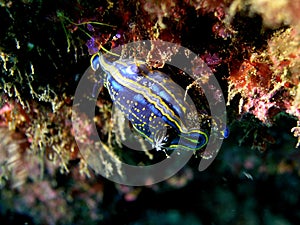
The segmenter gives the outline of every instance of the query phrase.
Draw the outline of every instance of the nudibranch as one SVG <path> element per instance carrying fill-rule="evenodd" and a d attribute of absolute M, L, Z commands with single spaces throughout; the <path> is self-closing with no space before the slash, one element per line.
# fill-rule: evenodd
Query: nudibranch
<path fill-rule="evenodd" d="M 178 90 L 178 85 L 166 74 L 157 70 L 151 70 L 144 61 L 140 61 L 128 59 L 119 59 L 115 61 L 110 61 L 102 53 L 97 53 L 91 57 L 91 66 L 100 80 L 97 86 L 102 83 L 106 87 L 113 102 L 124 114 L 131 123 L 134 130 L 152 144 L 152 146 L 158 150 L 162 149 L 171 150 L 175 149 L 192 150 L 199 150 L 208 143 L 208 135 L 199 128 L 189 128 L 187 121 L 187 115 L 190 110 L 190 105 L 186 102 L 184 94 Z"/>

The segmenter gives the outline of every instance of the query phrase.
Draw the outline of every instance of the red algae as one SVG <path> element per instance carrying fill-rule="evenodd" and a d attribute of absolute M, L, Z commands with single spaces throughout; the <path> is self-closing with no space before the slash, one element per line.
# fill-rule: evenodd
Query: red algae
<path fill-rule="evenodd" d="M 239 106 L 240 113 L 250 112 L 260 120 L 265 123 L 272 123 L 272 120 L 275 115 L 280 112 L 286 112 L 300 119 L 299 108 L 300 108 L 299 99 L 299 68 L 300 64 L 299 55 L 300 52 L 299 37 L 293 28 L 291 28 L 275 33 L 272 38 L 268 42 L 268 47 L 260 52 L 253 52 L 250 57 L 242 62 L 239 68 L 233 68 L 228 78 L 229 84 L 229 101 L 237 94 L 241 95 L 240 105 Z"/>

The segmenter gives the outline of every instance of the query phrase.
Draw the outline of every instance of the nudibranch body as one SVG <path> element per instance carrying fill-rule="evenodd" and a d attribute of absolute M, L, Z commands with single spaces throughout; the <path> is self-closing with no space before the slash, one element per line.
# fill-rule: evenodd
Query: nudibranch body
<path fill-rule="evenodd" d="M 152 70 L 148 68 L 145 62 L 141 61 L 136 61 L 128 59 L 121 59 L 114 61 L 108 61 L 102 53 L 97 53 L 91 59 L 91 66 L 93 70 L 97 72 L 104 71 L 104 75 L 100 77 L 100 82 L 107 88 L 113 102 L 126 116 L 131 123 L 134 129 L 157 149 L 173 149 L 198 150 L 208 143 L 208 137 L 206 133 L 198 128 L 189 128 L 187 122 L 187 115 L 190 110 L 190 105 L 185 101 L 184 94 L 178 87 L 179 87 L 169 76 L 157 70 Z"/>

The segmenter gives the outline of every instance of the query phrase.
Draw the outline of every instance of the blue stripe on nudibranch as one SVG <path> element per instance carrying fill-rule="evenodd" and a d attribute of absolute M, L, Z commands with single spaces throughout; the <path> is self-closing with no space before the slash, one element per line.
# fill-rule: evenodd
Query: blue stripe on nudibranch
<path fill-rule="evenodd" d="M 131 122 L 136 131 L 157 148 L 173 149 L 177 148 L 189 150 L 199 150 L 209 141 L 206 133 L 198 129 L 194 129 L 188 130 L 185 123 L 186 113 L 189 106 L 184 100 L 184 93 L 178 90 L 176 83 L 165 74 L 159 71 L 151 70 L 147 67 L 146 63 L 141 61 L 134 61 L 127 59 L 110 62 L 101 53 L 94 55 L 91 59 L 91 63 L 92 69 L 96 71 L 100 68 L 106 73 L 101 77 L 113 101 L 117 106 L 126 116 Z M 164 127 L 169 131 L 166 137 L 158 137 Z"/>

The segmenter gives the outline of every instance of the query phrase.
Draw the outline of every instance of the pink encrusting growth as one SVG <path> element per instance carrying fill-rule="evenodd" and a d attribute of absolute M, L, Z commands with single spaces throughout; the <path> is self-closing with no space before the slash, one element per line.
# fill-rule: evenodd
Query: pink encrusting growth
<path fill-rule="evenodd" d="M 299 37 L 294 29 L 290 28 L 276 33 L 268 42 L 268 46 L 264 51 L 252 53 L 249 59 L 244 60 L 238 68 L 233 68 L 228 78 L 229 86 L 229 99 L 228 104 L 230 104 L 231 99 L 238 94 L 241 94 L 239 109 L 239 113 L 251 113 L 264 123 L 271 124 L 274 116 L 280 112 L 285 112 L 294 116 L 300 120 L 300 90 L 299 85 L 300 75 L 300 46 Z M 299 139 L 299 134 L 296 132 L 300 123 L 292 130 Z"/>

